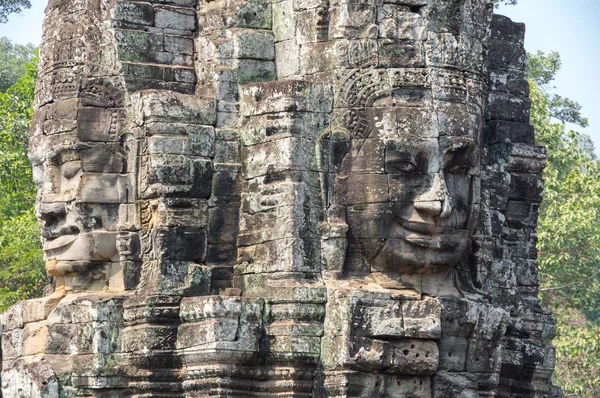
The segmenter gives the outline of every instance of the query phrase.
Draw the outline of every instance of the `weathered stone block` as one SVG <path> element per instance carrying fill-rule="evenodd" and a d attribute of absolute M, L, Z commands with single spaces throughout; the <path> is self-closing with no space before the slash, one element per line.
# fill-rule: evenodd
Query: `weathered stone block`
<path fill-rule="evenodd" d="M 158 259 L 202 262 L 206 254 L 206 232 L 205 228 L 197 227 L 185 227 L 179 226 L 177 227 L 162 227 L 153 229 L 151 233 L 154 251 L 154 258 Z"/>
<path fill-rule="evenodd" d="M 244 86 L 241 93 L 241 99 L 243 106 L 243 114 L 246 116 L 266 114 L 271 114 L 281 112 L 301 112 L 328 113 L 332 111 L 333 107 L 333 100 L 331 91 L 326 87 L 320 84 L 313 84 L 298 80 L 290 80 L 282 82 L 280 81 Z"/>
<path fill-rule="evenodd" d="M 540 203 L 542 199 L 543 183 L 543 178 L 539 175 L 533 174 L 511 173 L 511 185 L 510 198 L 514 200 L 521 200 L 536 203 Z"/>
<path fill-rule="evenodd" d="M 439 350 L 439 370 L 444 370 L 452 372 L 464 372 L 465 370 L 467 358 L 468 342 L 465 337 L 443 336 L 440 341 Z"/>
<path fill-rule="evenodd" d="M 490 56 L 489 60 L 491 68 L 496 68 L 500 67 L 513 69 L 526 70 L 527 66 L 527 54 L 521 43 L 510 43 L 499 41 L 491 41 Z"/>
<path fill-rule="evenodd" d="M 491 30 L 492 39 L 518 43 L 522 44 L 524 42 L 525 30 L 525 24 L 514 22 L 507 17 L 500 15 L 494 15 L 492 19 Z"/>
<path fill-rule="evenodd" d="M 236 267 L 236 274 L 257 273 L 288 272 L 300 271 L 301 272 L 316 272 L 317 266 L 314 261 L 318 255 L 318 241 L 303 240 L 295 238 L 284 238 L 253 245 L 241 247 L 238 252 L 238 264 Z"/>
<path fill-rule="evenodd" d="M 211 320 L 198 323 L 185 324 L 180 326 L 178 330 L 177 345 L 177 349 L 187 348 L 222 341 L 235 341 L 238 329 L 239 319 L 237 318 L 219 318 L 216 320 Z"/>
<path fill-rule="evenodd" d="M 391 366 L 395 374 L 414 375 L 434 375 L 437 369 L 439 360 L 439 351 L 436 343 L 432 341 L 414 340 L 404 340 L 393 343 L 393 361 Z"/>
<path fill-rule="evenodd" d="M 216 118 L 216 101 L 202 99 L 195 96 L 181 94 L 170 91 L 160 91 L 152 90 L 134 95 L 132 99 L 136 110 L 136 123 L 141 124 L 155 122 L 169 122 L 202 125 L 214 125 Z"/>
<path fill-rule="evenodd" d="M 273 19 L 275 23 L 273 26 L 274 41 L 279 42 L 296 38 L 295 37 L 296 29 L 296 14 L 293 9 L 293 0 L 286 0 L 273 4 Z"/>
<path fill-rule="evenodd" d="M 503 143 L 509 140 L 514 143 L 534 144 L 534 133 L 533 126 L 525 123 L 514 123 L 506 121 L 496 120 L 488 122 L 484 131 L 484 135 L 486 142 L 490 144 L 499 143 Z"/>
<path fill-rule="evenodd" d="M 240 202 L 240 185 L 239 181 L 241 176 L 240 170 L 242 166 L 227 164 L 215 164 L 215 170 L 213 174 L 211 194 L 212 192 L 211 203 L 218 204 L 235 204 Z"/>
<path fill-rule="evenodd" d="M 137 24 L 151 26 L 154 22 L 154 9 L 150 4 L 142 3 L 137 3 L 121 1 L 118 1 L 112 10 L 112 15 L 114 20 L 128 22 Z"/>
<path fill-rule="evenodd" d="M 236 64 L 237 68 L 236 72 L 237 80 L 240 85 L 275 80 L 276 76 L 275 68 L 275 64 L 273 61 L 269 61 L 250 59 L 240 59 Z"/>
<path fill-rule="evenodd" d="M 320 4 L 322 6 L 298 12 L 296 14 L 297 23 L 295 27 L 295 42 L 299 45 L 327 40 L 328 30 L 328 20 L 329 16 L 327 7 Z M 288 28 L 290 29 L 294 29 L 294 25 L 289 23 Z"/>
<path fill-rule="evenodd" d="M 504 93 L 493 92 L 489 94 L 489 104 L 486 110 L 486 118 L 489 120 L 501 119 L 506 121 L 526 124 L 529 122 L 531 103 L 528 98 L 513 95 Z"/>
<path fill-rule="evenodd" d="M 27 323 L 24 328 L 21 336 L 23 343 L 23 350 L 21 355 L 26 356 L 41 354 L 45 353 L 46 342 L 48 335 L 48 325 L 42 321 L 38 322 Z"/>
<path fill-rule="evenodd" d="M 442 309 L 439 301 L 432 298 L 426 298 L 425 300 L 413 301 L 408 301 L 402 304 L 402 309 L 404 332 L 404 336 L 407 337 L 425 339 L 439 339 L 442 333 L 441 324 L 441 315 Z"/>
<path fill-rule="evenodd" d="M 241 298 L 234 297 L 213 296 L 209 297 L 187 297 L 182 299 L 180 309 L 180 316 L 182 321 L 187 322 L 199 322 L 207 319 L 228 317 L 233 318 L 237 317 L 242 313 L 243 303 Z"/>
<path fill-rule="evenodd" d="M 235 243 L 238 232 L 238 223 L 239 207 L 229 207 L 221 206 L 219 207 L 211 208 L 209 211 L 208 243 Z"/>
<path fill-rule="evenodd" d="M 233 58 L 245 58 L 259 60 L 266 60 L 270 61 L 275 59 L 274 39 L 271 33 L 247 31 L 240 31 L 234 38 Z"/>
<path fill-rule="evenodd" d="M 293 137 L 291 138 L 282 138 L 275 141 L 271 141 L 247 147 L 242 147 L 242 157 L 247 160 L 242 164 L 242 171 L 247 178 L 253 178 L 272 174 L 283 171 L 318 171 L 318 166 L 314 148 L 314 142 L 307 140 Z"/>
<path fill-rule="evenodd" d="M 153 350 L 162 350 L 175 348 L 177 337 L 177 327 L 169 325 L 139 325 L 137 326 L 127 327 L 123 328 L 121 338 L 121 350 L 124 352 L 131 352 Z"/>
<path fill-rule="evenodd" d="M 299 57 L 300 47 L 296 43 L 294 39 L 284 41 L 275 43 L 275 51 L 277 60 L 281 59 L 284 61 L 276 62 L 276 70 L 278 78 L 283 78 L 295 75 L 299 73 Z"/>
<path fill-rule="evenodd" d="M 155 8 L 155 26 L 162 28 L 170 28 L 180 30 L 186 30 L 191 31 L 195 30 L 196 26 L 195 14 L 193 9 L 178 8 L 172 7 L 159 7 L 161 6 Z"/>

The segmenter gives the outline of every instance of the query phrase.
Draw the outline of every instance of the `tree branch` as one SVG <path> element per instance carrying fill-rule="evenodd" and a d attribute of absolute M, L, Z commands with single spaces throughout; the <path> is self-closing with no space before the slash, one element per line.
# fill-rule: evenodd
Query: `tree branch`
<path fill-rule="evenodd" d="M 600 275 L 600 271 L 597 272 L 588 278 L 578 281 L 574 282 L 561 286 L 554 287 L 541 289 L 539 291 L 541 292 L 558 290 L 566 288 L 586 282 L 594 278 L 599 275 Z"/>

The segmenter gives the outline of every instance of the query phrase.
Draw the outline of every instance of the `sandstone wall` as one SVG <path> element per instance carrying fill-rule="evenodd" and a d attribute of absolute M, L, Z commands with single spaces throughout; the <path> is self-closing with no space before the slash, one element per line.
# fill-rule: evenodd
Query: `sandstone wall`
<path fill-rule="evenodd" d="M 523 25 L 493 14 L 488 0 L 296 0 L 270 1 L 222 0 L 50 0 L 46 14 L 30 154 L 39 186 L 38 209 L 49 275 L 53 276 L 54 294 L 17 304 L 2 315 L 2 397 L 426 397 L 561 397 L 553 383 L 555 318 L 539 305 L 535 225 L 543 188 L 544 148 L 536 146 L 530 124 Z"/>

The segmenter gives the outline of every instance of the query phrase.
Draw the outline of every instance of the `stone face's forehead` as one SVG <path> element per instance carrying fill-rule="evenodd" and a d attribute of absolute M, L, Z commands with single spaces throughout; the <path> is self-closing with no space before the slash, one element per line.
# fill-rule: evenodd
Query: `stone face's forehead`
<path fill-rule="evenodd" d="M 405 97 L 415 101 L 429 99 L 451 101 L 463 101 L 477 105 L 485 94 L 484 84 L 481 76 L 450 68 L 425 67 L 427 68 L 411 68 L 357 69 L 339 72 L 336 78 L 336 95 L 335 108 L 368 106 L 378 98 L 385 96 L 385 93 L 394 93 L 400 98 Z"/>
<path fill-rule="evenodd" d="M 375 131 L 380 135 L 411 134 L 424 137 L 435 137 L 447 135 L 464 135 L 479 136 L 482 132 L 482 112 L 485 92 L 479 80 L 469 78 L 465 73 L 456 71 L 433 68 L 414 69 L 355 70 L 345 73 L 338 81 L 332 119 L 332 124 L 348 131 L 353 138 L 363 139 L 371 135 Z"/>

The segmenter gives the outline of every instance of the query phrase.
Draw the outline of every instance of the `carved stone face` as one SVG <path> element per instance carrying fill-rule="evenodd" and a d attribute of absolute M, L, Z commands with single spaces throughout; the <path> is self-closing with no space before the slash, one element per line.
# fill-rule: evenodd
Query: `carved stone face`
<path fill-rule="evenodd" d="M 478 210 L 479 158 L 478 138 L 481 130 L 481 119 L 466 103 L 434 101 L 426 90 L 398 89 L 375 96 L 362 111 L 367 125 L 363 138 L 352 137 L 351 147 L 341 164 L 334 188 L 346 208 L 346 221 L 349 227 L 347 268 L 351 271 L 371 270 L 383 272 L 388 275 L 435 272 L 455 265 L 461 258 L 474 228 Z"/>
<path fill-rule="evenodd" d="M 107 281 L 111 270 L 111 263 L 118 262 L 118 252 L 116 243 L 119 205 L 125 202 L 128 194 L 124 175 L 125 157 L 121 146 L 109 136 L 102 137 L 97 130 L 104 131 L 101 122 L 111 117 L 108 110 L 94 108 L 71 110 L 64 103 L 56 106 L 49 105 L 45 112 L 40 112 L 45 120 L 40 121 L 42 134 L 33 137 L 29 155 L 34 165 L 34 178 L 38 185 L 38 195 L 37 216 L 42 229 L 42 239 L 48 272 L 55 277 L 70 277 L 89 273 L 92 279 Z M 56 124 L 71 125 L 76 128 L 70 132 L 51 134 L 58 130 Z M 101 118 L 94 123 L 88 123 L 87 112 Z M 79 115 L 76 121 L 73 112 Z"/>

